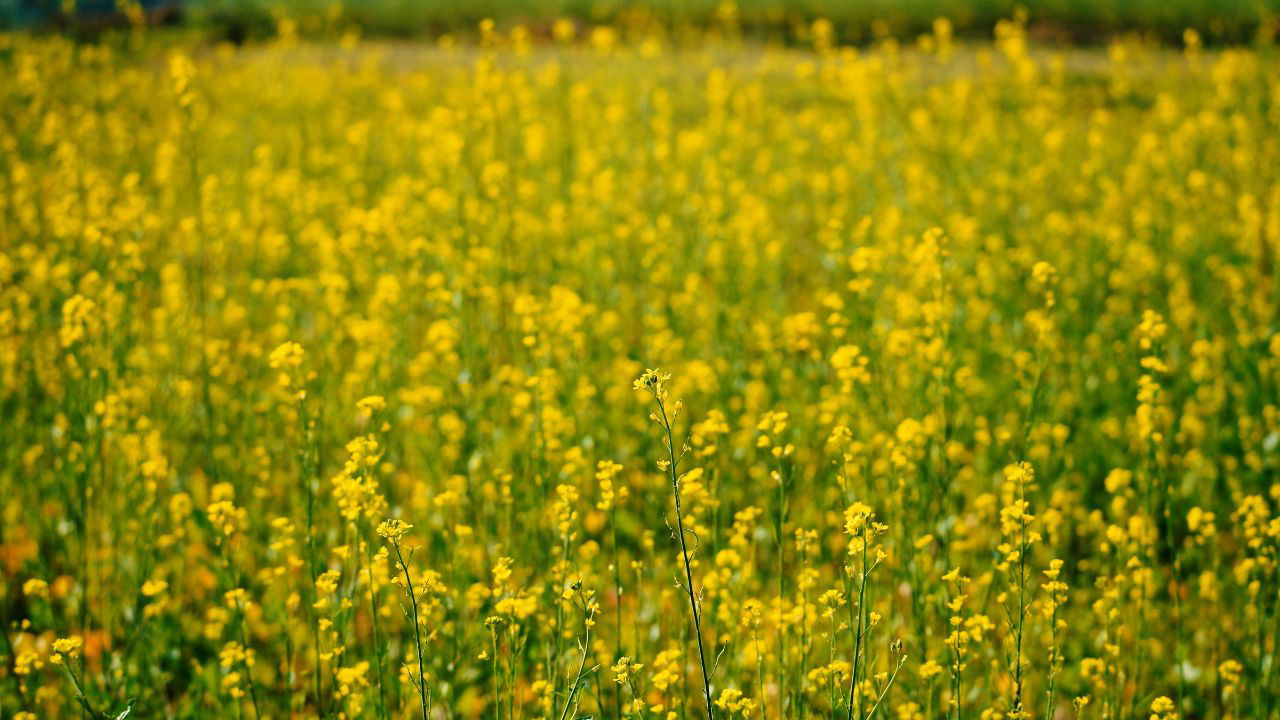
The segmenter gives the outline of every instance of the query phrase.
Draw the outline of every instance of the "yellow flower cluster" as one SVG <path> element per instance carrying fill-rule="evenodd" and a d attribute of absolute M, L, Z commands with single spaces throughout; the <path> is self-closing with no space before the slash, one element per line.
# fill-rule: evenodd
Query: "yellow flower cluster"
<path fill-rule="evenodd" d="M 134 28 L 86 43 L 52 35 L 0 34 L 0 707 L 11 717 L 256 717 L 670 720 L 684 718 L 1267 718 L 1280 703 L 1280 72 L 1271 47 L 1158 46 L 1127 37 L 1095 49 L 1040 46 L 1017 14 L 985 41 L 961 42 L 944 21 L 911 42 L 874 32 L 865 47 L 844 46 L 838 21 L 796 26 L 797 45 L 758 44 L 733 30 L 733 3 L 721 3 L 722 25 L 701 32 L 629 13 L 610 27 L 566 21 L 527 29 L 500 20 L 431 42 L 316 41 L 281 11 L 276 39 L 238 48 Z"/>

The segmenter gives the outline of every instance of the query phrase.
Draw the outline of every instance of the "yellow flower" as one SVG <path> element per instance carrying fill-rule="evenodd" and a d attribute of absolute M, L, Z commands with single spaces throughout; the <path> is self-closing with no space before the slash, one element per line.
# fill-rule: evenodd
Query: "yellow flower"
<path fill-rule="evenodd" d="M 289 368 L 296 368 L 301 366 L 305 354 L 301 345 L 295 342 L 285 342 L 272 351 L 269 357 L 269 363 L 272 368 L 280 369 Z"/>
<path fill-rule="evenodd" d="M 168 589 L 168 583 L 162 580 L 152 579 L 144 582 L 141 589 L 143 595 L 147 597 L 154 597 L 163 593 Z"/>
<path fill-rule="evenodd" d="M 1166 696 L 1159 696 L 1151 704 L 1151 720 L 1175 720 L 1179 716 L 1175 711 L 1176 707 L 1172 699 Z"/>
<path fill-rule="evenodd" d="M 22 587 L 23 594 L 28 597 L 35 598 L 48 598 L 48 584 L 44 580 L 33 578 L 26 581 Z"/>
<path fill-rule="evenodd" d="M 38 653 L 31 651 L 23 651 L 16 655 L 14 663 L 14 671 L 17 676 L 25 676 L 43 667 L 43 663 Z"/>
<path fill-rule="evenodd" d="M 375 413 L 384 409 L 387 404 L 385 398 L 381 396 L 376 395 L 363 398 L 356 403 L 361 416 L 366 418 L 370 417 Z"/>
<path fill-rule="evenodd" d="M 382 521 L 377 528 L 377 533 L 382 537 L 393 541 L 397 540 L 414 527 L 395 518 Z"/>
<path fill-rule="evenodd" d="M 657 369 L 648 369 L 637 378 L 633 383 L 633 389 L 638 390 L 646 390 L 661 395 L 666 381 L 671 377 L 670 373 L 664 373 Z"/>
<path fill-rule="evenodd" d="M 243 697 L 245 693 L 239 686 L 241 679 L 240 672 L 232 671 L 223 676 L 220 682 L 221 688 L 225 693 L 234 699 L 238 699 Z"/>
<path fill-rule="evenodd" d="M 622 656 L 618 660 L 610 669 L 615 675 L 614 681 L 619 684 L 626 684 L 634 674 L 644 666 L 635 662 L 629 656 Z"/>
<path fill-rule="evenodd" d="M 79 655 L 83 646 L 83 639 L 79 636 L 71 636 L 56 639 L 53 645 L 54 653 L 49 660 L 55 664 L 63 664 L 64 660 L 64 656 L 74 658 Z"/>

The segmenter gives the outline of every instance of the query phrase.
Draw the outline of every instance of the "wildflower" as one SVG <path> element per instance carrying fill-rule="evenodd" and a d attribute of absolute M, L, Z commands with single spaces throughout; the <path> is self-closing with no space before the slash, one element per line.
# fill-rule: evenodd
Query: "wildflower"
<path fill-rule="evenodd" d="M 22 591 L 24 595 L 31 598 L 48 598 L 48 583 L 43 580 L 36 578 L 32 578 L 23 583 Z"/>
<path fill-rule="evenodd" d="M 17 654 L 14 660 L 14 673 L 19 676 L 26 676 L 42 668 L 44 664 L 39 654 L 33 651 L 24 651 Z M 54 660 L 55 664 L 61 663 L 61 655 L 55 655 L 59 660 Z"/>
<path fill-rule="evenodd" d="M 233 671 L 225 674 L 220 681 L 220 685 L 223 692 L 233 699 L 239 699 L 244 697 L 245 693 L 240 684 L 242 677 L 238 671 Z"/>
<path fill-rule="evenodd" d="M 636 663 L 630 658 L 626 656 L 622 656 L 618 660 L 610 669 L 615 675 L 614 681 L 619 684 L 626 684 L 636 672 L 643 668 L 642 664 Z"/>
<path fill-rule="evenodd" d="M 1176 707 L 1172 700 L 1166 696 L 1159 696 L 1151 704 L 1151 720 L 1175 720 L 1180 716 L 1175 712 Z"/>
<path fill-rule="evenodd" d="M 357 407 L 361 416 L 367 419 L 376 413 L 386 408 L 386 401 L 384 397 L 375 395 L 363 398 L 357 402 Z"/>
<path fill-rule="evenodd" d="M 93 300 L 78 294 L 66 300 L 62 307 L 62 326 L 60 330 L 60 338 L 62 346 L 69 349 L 87 338 L 96 329 L 98 306 Z"/>
<path fill-rule="evenodd" d="M 304 358 L 305 353 L 301 345 L 295 342 L 285 342 L 272 351 L 269 358 L 269 363 L 272 368 L 280 369 L 300 367 Z"/>
<path fill-rule="evenodd" d="M 155 597 L 165 592 L 168 588 L 168 582 L 156 579 L 152 579 L 144 582 L 141 588 L 142 594 L 147 597 Z"/>
<path fill-rule="evenodd" d="M 408 532 L 413 526 L 394 518 L 383 521 L 377 526 L 377 533 L 382 537 L 392 541 L 397 540 Z"/>
<path fill-rule="evenodd" d="M 65 658 L 74 658 L 79 656 L 84 644 L 83 639 L 79 636 L 70 636 L 57 639 L 54 641 L 53 646 L 54 653 L 50 656 L 50 662 L 56 665 L 64 664 Z"/>
<path fill-rule="evenodd" d="M 610 510 L 614 505 L 615 501 L 627 497 L 629 490 L 625 487 L 616 487 L 614 480 L 622 469 L 622 466 L 607 460 L 601 460 L 597 465 L 597 472 L 595 476 L 599 483 L 600 491 L 600 499 L 596 507 L 603 511 Z"/>
<path fill-rule="evenodd" d="M 633 383 L 634 390 L 645 390 L 655 394 L 662 395 L 665 388 L 665 383 L 671 379 L 670 373 L 664 373 L 659 370 L 653 369 L 649 369 L 640 375 Z"/>

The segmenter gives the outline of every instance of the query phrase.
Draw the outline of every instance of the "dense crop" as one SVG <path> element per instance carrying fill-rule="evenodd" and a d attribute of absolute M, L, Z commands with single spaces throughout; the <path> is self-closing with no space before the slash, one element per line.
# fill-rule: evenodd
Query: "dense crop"
<path fill-rule="evenodd" d="M 861 42 L 887 34 L 910 36 L 929 31 L 935 18 L 948 17 L 959 35 L 988 37 L 996 22 L 1025 11 L 1031 32 L 1042 37 L 1095 43 L 1120 33 L 1137 32 L 1167 42 L 1177 42 L 1187 27 L 1199 28 L 1212 43 L 1274 39 L 1280 32 L 1280 0 L 951 0 L 356 0 L 184 0 L 184 20 L 191 25 L 222 31 L 233 37 L 272 34 L 276 17 L 293 17 L 305 32 L 323 35 L 336 27 L 355 25 L 371 35 L 411 36 L 431 29 L 470 35 L 484 18 L 497 17 L 543 31 L 561 16 L 588 23 L 650 23 L 675 31 L 697 28 L 732 33 L 739 30 L 755 37 L 802 39 L 808 37 L 813 19 L 824 18 L 834 22 L 841 40 Z M 4 21 L 4 1 L 0 0 L 0 27 Z M 144 0 L 144 4 L 163 5 L 162 0 Z"/>
<path fill-rule="evenodd" d="M 1017 22 L 1001 23 L 994 44 L 954 47 L 944 22 L 914 47 L 842 48 L 820 21 L 811 48 L 782 50 L 717 41 L 677 48 L 663 38 L 560 23 L 549 40 L 483 27 L 477 45 L 306 44 L 289 38 L 236 50 L 133 35 L 82 46 L 54 37 L 0 37 L 0 711 L 2 717 L 213 717 L 484 718 L 1141 718 L 1274 716 L 1280 697 L 1280 326 L 1280 67 L 1267 49 L 1203 52 L 1194 33 L 1179 52 L 1120 42 L 1104 52 L 1036 50 Z"/>

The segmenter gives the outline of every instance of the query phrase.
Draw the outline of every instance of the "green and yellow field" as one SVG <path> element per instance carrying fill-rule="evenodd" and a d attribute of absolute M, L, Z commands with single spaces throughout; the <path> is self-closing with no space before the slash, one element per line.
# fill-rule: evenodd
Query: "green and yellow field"
<path fill-rule="evenodd" d="M 200 0 L 185 0 L 185 18 L 190 23 L 234 35 L 273 35 L 278 17 L 290 17 L 312 35 L 331 32 L 334 27 L 357 26 L 368 34 L 407 37 L 429 31 L 474 34 L 476 23 L 495 17 L 507 25 L 521 23 L 543 32 L 559 17 L 588 23 L 657 24 L 678 36 L 684 31 L 713 30 L 719 33 L 745 32 L 755 37 L 806 39 L 815 19 L 832 20 L 838 39 L 859 42 L 886 35 L 909 36 L 930 31 L 934 19 L 945 16 L 959 34 L 989 38 L 994 25 L 1021 12 L 1027 15 L 1032 35 L 1093 43 L 1117 33 L 1136 32 L 1166 41 L 1178 41 L 1187 27 L 1196 28 L 1211 42 L 1247 42 L 1259 38 L 1270 40 L 1280 33 L 1280 0 L 567 0 Z"/>
<path fill-rule="evenodd" d="M 542 32 L 484 22 L 474 40 L 300 40 L 296 22 L 281 20 L 276 39 L 235 47 L 138 29 L 82 44 L 54 35 L 0 34 L 0 718 L 407 718 L 508 720 L 1270 718 L 1280 714 L 1280 65 L 1271 46 L 1203 48 L 1194 31 L 1177 48 L 1124 39 L 1091 51 L 1034 44 L 1019 19 L 1000 23 L 991 42 L 956 42 L 946 21 L 918 39 L 845 46 L 834 23 L 807 24 L 805 45 L 760 44 L 720 31 L 677 40 L 659 26 L 558 21 Z"/>

